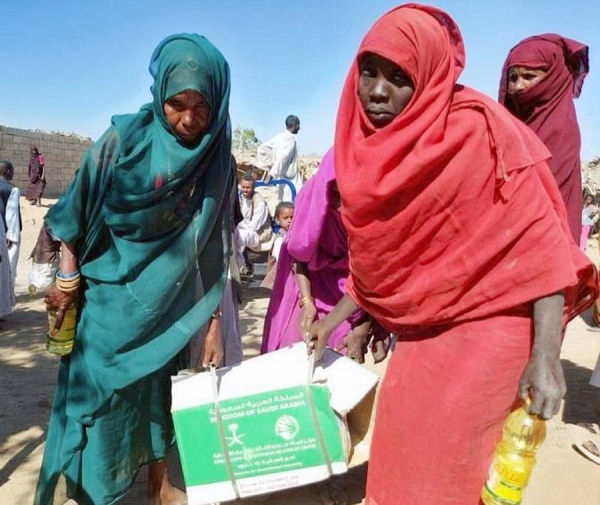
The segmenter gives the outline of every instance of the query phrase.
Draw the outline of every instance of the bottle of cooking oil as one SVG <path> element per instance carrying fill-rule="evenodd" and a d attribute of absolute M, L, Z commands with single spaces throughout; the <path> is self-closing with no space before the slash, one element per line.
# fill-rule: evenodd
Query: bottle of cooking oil
<path fill-rule="evenodd" d="M 511 413 L 505 422 L 502 439 L 496 447 L 493 461 L 490 469 L 489 476 L 482 490 L 481 498 L 485 505 L 519 505 L 536 461 L 536 453 L 545 439 L 546 433 L 545 421 L 534 415 L 528 414 L 524 407 L 520 407 Z"/>
<path fill-rule="evenodd" d="M 72 350 L 75 337 L 77 322 L 77 309 L 73 304 L 66 312 L 61 326 L 59 330 L 55 330 L 56 316 L 55 312 L 48 312 L 48 328 L 46 334 L 46 348 L 48 352 L 59 355 L 68 355 Z"/>

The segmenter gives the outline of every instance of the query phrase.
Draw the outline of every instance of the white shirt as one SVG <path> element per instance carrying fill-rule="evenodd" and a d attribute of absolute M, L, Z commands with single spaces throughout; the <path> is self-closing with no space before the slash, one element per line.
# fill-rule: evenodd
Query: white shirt
<path fill-rule="evenodd" d="M 7 240 L 14 243 L 20 243 L 21 239 L 21 234 L 19 214 L 19 208 L 20 190 L 15 186 L 11 191 L 6 207 L 6 224 L 7 228 L 6 235 Z"/>
<path fill-rule="evenodd" d="M 240 204 L 243 221 L 238 224 L 238 228 L 255 232 L 259 232 L 270 219 L 268 208 L 266 202 L 260 200 L 254 204 L 252 198 L 248 199 L 243 196 L 240 196 Z"/>
<path fill-rule="evenodd" d="M 266 168 L 270 167 L 269 173 L 274 179 L 285 178 L 291 180 L 295 179 L 298 174 L 298 160 L 296 140 L 295 135 L 286 130 L 259 146 L 257 150 L 257 161 L 260 168 Z"/>

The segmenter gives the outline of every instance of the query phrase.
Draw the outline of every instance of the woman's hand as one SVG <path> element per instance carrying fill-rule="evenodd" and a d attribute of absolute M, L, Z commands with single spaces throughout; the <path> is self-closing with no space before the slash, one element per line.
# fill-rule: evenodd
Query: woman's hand
<path fill-rule="evenodd" d="M 315 351 L 315 360 L 317 361 L 321 359 L 330 336 L 337 326 L 332 324 L 333 322 L 330 314 L 325 317 L 326 318 L 314 321 L 306 335 L 305 339 L 308 349 L 309 354 Z"/>
<path fill-rule="evenodd" d="M 207 369 L 212 363 L 216 368 L 220 365 L 224 357 L 224 353 L 222 339 L 222 332 L 221 319 L 211 318 L 209 322 L 203 348 L 203 352 L 201 360 L 201 364 L 202 368 Z"/>
<path fill-rule="evenodd" d="M 317 310 L 314 301 L 307 301 L 303 306 L 301 310 L 300 321 L 300 330 L 304 338 L 306 339 L 313 323 L 317 317 Z"/>
<path fill-rule="evenodd" d="M 49 312 L 56 312 L 56 321 L 54 330 L 59 330 L 62 325 L 66 311 L 73 305 L 77 306 L 78 302 L 78 291 L 68 292 L 62 291 L 55 286 L 57 285 L 52 285 L 48 291 L 45 298 L 46 310 Z"/>
<path fill-rule="evenodd" d="M 535 301 L 533 305 L 534 333 L 534 340 L 530 359 L 519 381 L 519 396 L 524 400 L 531 399 L 532 403 L 527 409 L 529 413 L 538 415 L 544 419 L 549 419 L 558 413 L 561 401 L 566 391 L 566 386 L 563 369 L 560 360 L 560 353 L 562 330 L 562 313 L 564 305 L 564 296 L 562 292 L 558 292 Z"/>
<path fill-rule="evenodd" d="M 527 409 L 530 414 L 536 414 L 545 419 L 549 419 L 559 412 L 561 401 L 566 392 L 566 385 L 563 369 L 559 358 L 533 354 L 530 359 L 523 373 L 519 382 L 519 397 L 524 400 L 531 399 L 532 403 Z"/>
<path fill-rule="evenodd" d="M 375 335 L 370 345 L 371 355 L 372 353 L 374 364 L 382 362 L 387 356 L 391 346 L 392 338 L 389 332 L 385 337 L 377 339 Z"/>
<path fill-rule="evenodd" d="M 48 291 L 45 298 L 46 308 L 47 312 L 56 312 L 56 317 L 55 330 L 59 330 L 62 325 L 66 311 L 73 305 L 77 307 L 79 303 L 79 289 L 67 292 L 58 289 L 56 285 L 52 285 Z M 61 258 L 60 271 L 66 274 L 71 274 L 79 271 L 77 256 L 74 246 L 61 241 Z"/>
<path fill-rule="evenodd" d="M 323 354 L 329 338 L 333 332 L 342 322 L 350 317 L 358 310 L 358 306 L 348 295 L 344 295 L 338 302 L 331 312 L 325 318 L 313 322 L 307 334 L 302 336 L 307 344 L 309 354 L 314 351 L 316 360 L 319 360 Z"/>
<path fill-rule="evenodd" d="M 347 348 L 346 356 L 359 363 L 364 363 L 364 357 L 367 352 L 370 335 L 371 324 L 371 320 L 369 318 L 352 329 L 335 350 L 339 352 Z"/>

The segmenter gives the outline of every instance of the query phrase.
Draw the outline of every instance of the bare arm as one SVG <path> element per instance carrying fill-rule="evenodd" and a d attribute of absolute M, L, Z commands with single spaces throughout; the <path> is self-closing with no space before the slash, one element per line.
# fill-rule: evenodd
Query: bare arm
<path fill-rule="evenodd" d="M 562 330 L 562 315 L 564 303 L 564 295 L 562 291 L 535 301 L 533 307 L 534 329 L 534 341 L 530 359 L 521 377 L 519 385 L 519 396 L 524 399 L 531 398 L 532 403 L 528 411 L 545 419 L 549 419 L 559 412 L 561 400 L 566 392 L 566 385 L 560 357 Z"/>
<path fill-rule="evenodd" d="M 301 309 L 302 311 L 300 319 L 300 329 L 305 340 L 308 338 L 310 328 L 317 315 L 317 310 L 311 292 L 311 284 L 308 275 L 308 270 L 305 263 L 295 261 L 292 266 L 299 292 L 299 302 L 302 306 Z"/>
<path fill-rule="evenodd" d="M 224 357 L 224 349 L 223 351 L 221 312 L 218 308 L 209 319 L 203 348 L 203 353 L 201 357 L 201 362 L 202 368 L 208 368 L 211 363 L 218 367 L 221 363 Z"/>
<path fill-rule="evenodd" d="M 78 270 L 79 266 L 78 263 L 78 259 L 74 247 L 61 241 L 61 256 L 60 271 L 66 274 L 72 273 Z"/>

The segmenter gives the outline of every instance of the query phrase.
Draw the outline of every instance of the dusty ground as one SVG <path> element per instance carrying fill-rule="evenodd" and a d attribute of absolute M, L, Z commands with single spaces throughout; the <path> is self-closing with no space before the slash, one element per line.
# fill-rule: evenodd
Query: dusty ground
<path fill-rule="evenodd" d="M 42 299 L 29 299 L 27 291 L 28 258 L 47 207 L 35 208 L 22 201 L 24 233 L 17 282 L 18 304 L 13 313 L 0 323 L 0 505 L 25 505 L 31 503 L 43 452 L 45 434 L 56 377 L 57 359 L 44 350 L 45 315 Z M 563 349 L 563 361 L 569 389 L 560 414 L 548 424 L 548 438 L 539 455 L 539 460 L 523 504 L 540 505 L 600 505 L 600 467 L 582 457 L 572 449 L 571 444 L 593 437 L 578 423 L 600 422 L 600 389 L 589 386 L 588 381 L 600 349 L 600 333 L 589 332 L 585 314 L 570 325 Z M 331 483 L 320 484 L 256 499 L 243 500 L 244 505 L 265 504 L 308 505 L 341 503 L 360 504 L 364 496 L 365 464 L 357 464 L 347 475 L 337 478 Z M 256 289 L 246 290 L 241 318 L 244 329 L 245 355 L 252 356 L 258 353 L 262 322 L 268 301 L 265 294 Z M 145 476 L 142 472 L 123 505 L 143 504 Z M 589 255 L 598 263 L 598 249 L 590 248 Z M 172 466 L 177 474 L 177 460 L 173 458 Z M 176 474 L 176 481 L 182 482 Z"/>

